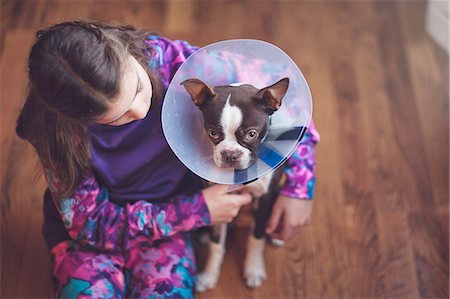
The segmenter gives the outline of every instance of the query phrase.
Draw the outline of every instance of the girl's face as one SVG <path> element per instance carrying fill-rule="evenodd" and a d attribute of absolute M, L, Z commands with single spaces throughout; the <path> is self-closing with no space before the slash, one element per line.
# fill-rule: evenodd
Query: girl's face
<path fill-rule="evenodd" d="M 128 58 L 128 63 L 125 67 L 120 86 L 120 89 L 118 97 L 114 99 L 108 111 L 94 122 L 104 125 L 120 126 L 136 120 L 145 118 L 151 105 L 152 87 L 148 74 L 139 63 L 131 54 Z"/>

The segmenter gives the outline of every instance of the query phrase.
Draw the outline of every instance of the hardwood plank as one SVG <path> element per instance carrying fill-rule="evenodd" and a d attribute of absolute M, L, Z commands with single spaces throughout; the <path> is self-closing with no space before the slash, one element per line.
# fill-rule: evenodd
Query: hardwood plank
<path fill-rule="evenodd" d="M 37 181 L 34 178 L 36 158 L 30 146 L 15 136 L 15 121 L 26 92 L 26 74 L 23 62 L 27 59 L 30 44 L 35 36 L 28 30 L 15 29 L 7 31 L 5 40 L 8 46 L 3 53 L 1 60 L 2 69 L 1 84 L 6 88 L 1 88 L 1 109 L 2 113 L 1 124 L 2 131 L 1 144 L 2 148 L 1 163 L 1 199 L 2 217 L 1 221 L 2 243 L 2 297 L 10 297 L 14 298 L 35 296 L 46 297 L 50 294 L 50 267 L 49 254 L 41 237 L 40 228 L 42 221 L 41 206 L 42 208 L 43 180 Z M 21 280 L 27 287 L 19 287 Z"/>
<path fill-rule="evenodd" d="M 191 31 L 194 25 L 194 21 L 193 17 L 194 11 L 194 7 L 190 1 L 181 1 L 171 0 L 166 2 L 165 10 L 164 27 L 168 34 L 183 34 Z"/>
<path fill-rule="evenodd" d="M 396 141 L 403 158 L 408 165 L 409 171 L 415 175 L 415 182 L 417 197 L 416 203 L 421 207 L 431 207 L 435 204 L 431 201 L 427 200 L 428 196 L 432 193 L 430 179 L 426 165 L 424 148 L 423 143 L 415 141 L 423 139 L 418 120 L 417 106 L 410 104 L 415 101 L 415 96 L 412 90 L 411 78 L 405 58 L 405 45 L 401 42 L 402 38 L 402 33 L 392 28 L 399 28 L 399 23 L 395 7 L 393 2 L 375 2 L 375 9 L 379 14 L 379 18 L 384 22 L 379 22 L 378 31 L 382 56 L 385 63 L 385 80 L 386 88 L 392 108 L 393 117 L 392 118 L 393 124 L 392 128 L 395 133 Z"/>
<path fill-rule="evenodd" d="M 416 176 L 410 185 L 412 189 L 416 183 L 418 187 L 413 194 L 409 190 L 407 198 L 409 199 L 411 213 L 407 213 L 409 230 L 412 239 L 411 246 L 414 253 L 414 263 L 416 271 L 416 277 L 419 293 L 421 297 L 436 297 L 448 296 L 448 287 L 446 290 L 444 281 L 448 281 L 448 268 L 431 267 L 427 259 L 432 258 L 436 259 L 436 265 L 448 265 L 448 251 L 442 249 L 439 245 L 448 244 L 448 234 L 443 234 L 438 245 L 431 242 L 415 242 L 417 228 L 415 224 L 411 219 L 417 219 L 414 215 L 419 214 L 420 216 L 429 215 L 429 219 L 425 229 L 429 229 L 434 226 L 433 231 L 445 230 L 448 231 L 448 221 L 444 225 L 437 221 L 437 212 L 436 207 L 439 202 L 442 204 L 441 196 L 445 196 L 447 199 L 446 205 L 448 210 L 448 182 L 444 184 L 442 180 L 449 176 L 446 170 L 439 172 L 444 178 L 436 180 L 445 186 L 439 188 L 442 193 L 434 192 L 430 181 L 431 176 L 435 171 L 435 167 L 425 167 L 427 157 L 424 149 L 428 139 L 433 145 L 432 149 L 438 144 L 422 135 L 423 126 L 418 126 L 420 119 L 418 113 L 423 109 L 416 110 L 418 103 L 422 101 L 416 97 L 414 91 L 418 94 L 428 91 L 429 85 L 420 90 L 421 83 L 412 79 L 415 76 L 414 67 L 411 72 L 406 70 L 401 71 L 402 79 L 409 81 L 398 85 L 404 89 L 402 90 L 397 86 L 387 87 L 391 97 L 398 97 L 393 103 L 393 107 L 397 112 L 399 108 L 397 105 L 400 101 L 404 101 L 408 100 L 409 104 L 402 104 L 403 110 L 396 114 L 400 119 L 404 117 L 403 122 L 402 132 L 397 134 L 402 136 L 404 145 L 400 144 L 400 148 L 406 145 L 406 139 L 414 138 L 425 142 L 416 142 L 414 147 L 409 146 L 407 153 L 415 162 L 417 169 L 412 173 Z M 445 137 L 440 139 L 444 144 L 435 148 L 447 147 L 447 154 L 440 152 L 436 152 L 436 156 L 439 161 L 435 161 L 437 165 L 448 160 L 448 143 Z M 419 73 L 423 76 L 432 75 L 432 58 L 421 55 L 421 60 L 425 62 L 428 66 L 427 71 L 423 69 Z M 446 125 L 434 127 L 436 123 L 427 121 L 428 127 L 433 123 L 433 129 L 440 132 L 439 136 L 448 135 L 448 128 Z M 417 3 L 403 10 L 404 16 L 406 11 L 415 12 L 423 10 L 423 6 Z M 410 47 L 406 41 L 403 46 L 399 44 L 400 49 L 408 49 L 410 54 L 416 48 L 412 42 Z M 441 88 L 437 87 L 436 92 L 441 96 L 448 95 L 448 88 Z M 409 64 L 405 62 L 401 67 L 410 66 L 417 66 L 418 62 L 412 62 L 411 60 Z M 434 281 L 437 286 L 433 288 L 428 288 L 430 281 Z M 409 128 L 404 127 L 405 123 L 411 126 L 413 130 L 408 132 Z M 389 12 L 396 11 L 395 8 L 389 7 Z M 390 73 L 398 71 L 388 67 Z M 387 74 L 386 77 L 393 81 L 394 78 Z M 439 84 L 439 80 L 434 80 L 435 84 Z M 393 40 L 387 44 L 394 45 Z M 426 252 L 426 254 L 419 254 L 416 252 Z M 388 9 L 386 6 L 384 13 L 387 13 Z M 392 48 L 390 55 L 394 56 Z M 394 37 L 401 40 L 401 36 Z M 411 161 L 408 161 L 409 166 L 411 167 Z M 418 156 L 412 158 L 413 154 Z M 418 38 L 413 38 L 416 42 Z M 447 115 L 447 123 L 448 125 L 448 113 Z M 394 26 L 391 23 L 389 27 Z M 405 148 L 403 152 L 405 155 Z"/>
<path fill-rule="evenodd" d="M 355 59 L 357 53 L 359 40 L 354 36 L 354 32 L 360 29 L 358 22 L 345 22 L 350 18 L 358 14 L 364 3 L 346 3 L 334 4 L 329 10 L 323 10 L 322 22 L 330 21 L 334 24 L 333 28 L 324 31 L 323 35 L 326 42 L 325 47 L 328 51 L 328 61 L 329 71 L 333 79 L 333 87 L 335 91 L 335 99 L 338 104 L 338 108 L 335 120 L 338 127 L 339 141 L 339 147 L 335 150 L 339 158 L 339 176 L 344 190 L 344 204 L 341 208 L 346 212 L 344 220 L 347 228 L 344 233 L 347 251 L 350 251 L 347 262 L 348 271 L 347 275 L 352 285 L 361 286 L 357 288 L 349 288 L 349 297 L 379 297 L 384 291 L 384 285 L 380 274 L 381 266 L 381 257 L 379 253 L 379 231 L 375 206 L 377 196 L 372 184 L 372 178 L 369 174 L 369 168 L 370 148 L 367 140 L 372 137 L 369 133 L 367 123 L 362 112 L 364 108 L 357 77 Z"/>
<path fill-rule="evenodd" d="M 414 254 L 419 293 L 422 298 L 429 298 L 433 297 L 440 298 L 447 298 L 449 293 L 448 282 L 449 269 L 448 268 L 449 255 L 448 250 L 449 246 L 448 231 L 448 227 L 449 219 L 448 214 L 439 217 L 434 213 L 430 213 L 421 211 L 412 213 L 408 215 L 408 221 L 411 231 L 411 238 L 414 250 Z"/>
<path fill-rule="evenodd" d="M 408 180 L 399 179 L 407 174 L 405 163 L 400 158 L 400 153 L 395 146 L 395 137 L 393 132 L 389 129 L 392 125 L 391 121 L 389 97 L 384 86 L 384 65 L 377 38 L 377 33 L 360 27 L 354 30 L 355 36 L 353 45 L 356 50 L 354 60 L 362 104 L 362 118 L 366 120 L 368 128 L 367 148 L 369 149 L 368 174 L 372 179 L 373 201 L 373 207 L 376 211 L 376 221 L 378 228 L 378 242 L 380 261 L 377 276 L 381 278 L 384 296 L 399 298 L 418 298 L 417 284 L 409 229 L 406 219 L 408 204 L 406 200 L 402 198 L 403 190 L 408 189 Z M 364 26 L 374 28 L 377 22 L 376 16 L 373 15 L 370 3 L 358 6 L 358 13 L 355 22 Z M 387 163 L 391 163 L 396 160 L 396 167 L 392 167 Z M 401 176 L 399 170 L 404 174 Z"/>
<path fill-rule="evenodd" d="M 430 178 L 433 193 L 427 195 L 428 198 L 432 197 L 436 206 L 444 210 L 448 211 L 449 192 L 448 188 L 449 176 L 449 157 L 448 153 L 449 143 L 449 126 L 448 122 L 449 100 L 448 84 L 449 80 L 449 65 L 441 62 L 447 54 L 435 44 L 425 32 L 424 24 L 425 12 L 421 3 L 414 2 L 407 5 L 403 3 L 396 3 L 399 14 L 399 19 L 403 34 L 403 42 L 407 45 L 406 52 L 412 83 L 412 91 L 414 92 L 421 132 L 423 137 L 422 142 L 425 149 L 427 164 L 427 172 Z"/>
<path fill-rule="evenodd" d="M 5 154 L 10 149 L 12 141 L 15 136 L 15 125 L 17 116 L 25 99 L 27 87 L 26 72 L 26 64 L 24 63 L 27 59 L 29 48 L 34 37 L 29 31 L 23 30 L 11 30 L 6 33 L 5 41 L 8 46 L 2 54 L 0 61 L 1 68 L 0 73 L 1 83 L 2 87 L 0 93 L 0 111 L 2 111 L 2 116 L 0 120 L 0 124 L 2 129 L 1 140 L 2 151 L 0 169 L 0 174 L 2 179 L 11 179 L 11 177 L 5 175 L 6 168 L 5 168 L 7 156 Z"/>
<path fill-rule="evenodd" d="M 315 205 L 312 233 L 316 237 L 313 242 L 313 258 L 306 274 L 307 283 L 300 280 L 295 284 L 291 284 L 288 297 L 295 298 L 294 294 L 303 297 L 338 297 L 345 298 L 350 296 L 349 265 L 350 256 L 348 250 L 340 250 L 340 244 L 346 243 L 346 224 L 342 220 L 347 217 L 343 208 L 345 199 L 340 177 L 335 174 L 340 172 L 340 164 L 338 155 L 330 154 L 330 150 L 338 150 L 339 138 L 339 129 L 336 125 L 336 118 L 338 107 L 333 86 L 333 78 L 329 71 L 328 58 L 330 54 L 325 38 L 317 39 L 326 31 L 332 29 L 328 27 L 327 23 L 322 21 L 320 11 L 327 8 L 320 3 L 307 2 L 294 7 L 288 4 L 284 5 L 278 15 L 283 16 L 293 15 L 290 17 L 284 17 L 277 21 L 281 26 L 280 30 L 275 33 L 277 44 L 294 58 L 305 75 L 312 91 L 314 102 L 314 114 L 322 116 L 315 118 L 316 124 L 321 134 L 321 142 L 317 148 L 317 154 L 319 158 L 317 176 L 318 181 L 327 181 L 316 192 L 317 201 Z M 306 288 L 305 293 L 294 293 L 299 289 Z M 327 200 L 327 205 L 320 204 L 321 200 Z M 335 219 L 341 219 L 337 222 L 330 219 L 330 214 Z M 323 171 L 322 165 L 327 165 L 327 171 Z"/>

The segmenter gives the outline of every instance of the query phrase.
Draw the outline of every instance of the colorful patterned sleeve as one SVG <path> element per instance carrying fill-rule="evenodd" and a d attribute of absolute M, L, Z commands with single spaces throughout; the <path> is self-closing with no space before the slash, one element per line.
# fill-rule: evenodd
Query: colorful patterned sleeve
<path fill-rule="evenodd" d="M 191 45 L 186 41 L 182 40 L 171 40 L 167 38 L 155 35 L 150 35 L 146 38 L 145 42 L 147 46 L 146 55 L 150 58 L 149 67 L 158 71 L 162 78 L 164 88 L 167 88 L 176 71 L 183 62 L 194 52 L 199 48 Z"/>
<path fill-rule="evenodd" d="M 311 121 L 310 125 L 302 141 L 296 150 L 287 162 L 284 169 L 287 179 L 285 185 L 280 189 L 280 194 L 293 198 L 304 199 L 313 199 L 316 176 L 315 173 L 316 164 L 314 148 L 316 143 L 320 140 L 320 135 L 316 129 L 313 121 Z"/>
<path fill-rule="evenodd" d="M 138 201 L 123 207 L 110 202 L 107 189 L 100 187 L 93 175 L 86 175 L 74 194 L 70 197 L 57 199 L 54 194 L 58 189 L 59 181 L 51 170 L 44 168 L 45 174 L 49 187 L 68 233 L 71 238 L 85 245 L 108 251 L 119 251 L 129 248 L 128 244 L 137 243 L 130 240 L 142 239 L 150 243 L 161 238 L 169 237 L 181 231 L 189 231 L 211 224 L 210 215 L 204 197 L 201 192 L 189 197 L 183 196 L 176 197 L 164 203 L 153 204 L 145 201 Z"/>

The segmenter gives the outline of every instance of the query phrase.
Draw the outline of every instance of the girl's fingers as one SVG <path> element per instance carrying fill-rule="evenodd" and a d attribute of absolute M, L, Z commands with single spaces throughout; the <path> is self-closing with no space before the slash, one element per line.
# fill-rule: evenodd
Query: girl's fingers
<path fill-rule="evenodd" d="M 266 233 L 268 234 L 272 234 L 275 230 L 279 224 L 281 217 L 282 214 L 282 210 L 275 207 L 272 212 L 266 229 Z"/>
<path fill-rule="evenodd" d="M 234 195 L 230 195 L 235 201 L 236 205 L 240 207 L 241 206 L 250 203 L 252 199 L 251 195 L 248 193 L 242 193 L 244 194 Z"/>
<path fill-rule="evenodd" d="M 282 240 L 287 240 L 292 236 L 293 232 L 293 227 L 292 227 L 287 224 L 287 221 L 283 221 L 283 223 L 282 228 L 280 233 L 282 238 Z"/>
<path fill-rule="evenodd" d="M 241 195 L 242 199 L 241 205 L 243 205 L 251 203 L 252 199 L 252 196 L 248 193 L 244 194 Z"/>
<path fill-rule="evenodd" d="M 221 193 L 219 194 L 224 194 L 228 193 L 229 186 L 228 185 L 224 185 L 218 184 L 213 186 L 215 187 L 213 188 L 217 188 L 217 192 Z"/>

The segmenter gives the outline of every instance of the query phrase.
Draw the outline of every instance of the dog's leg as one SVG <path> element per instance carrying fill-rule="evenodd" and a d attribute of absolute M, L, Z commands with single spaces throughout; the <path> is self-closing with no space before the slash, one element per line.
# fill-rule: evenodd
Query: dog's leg
<path fill-rule="evenodd" d="M 197 276 L 196 289 L 198 292 L 202 292 L 214 288 L 218 280 L 225 252 L 225 246 L 227 227 L 226 223 L 221 225 L 215 226 L 212 229 L 212 235 L 209 244 L 208 260 L 202 273 Z"/>
<path fill-rule="evenodd" d="M 251 233 L 247 243 L 247 250 L 244 267 L 244 276 L 246 281 L 246 285 L 251 288 L 259 287 L 262 283 L 267 277 L 264 260 L 264 256 L 265 238 L 256 239 Z"/>
<path fill-rule="evenodd" d="M 260 184 L 264 185 L 260 189 L 265 190 L 263 194 L 256 198 L 253 217 L 253 223 L 247 244 L 247 250 L 244 267 L 244 278 L 245 276 L 247 286 L 254 288 L 259 287 L 267 277 L 264 259 L 265 237 L 265 232 L 271 213 L 273 205 L 277 197 L 279 190 L 279 181 L 282 174 L 281 170 L 277 170 L 270 178 L 266 176 L 266 180 L 260 180 Z"/>
<path fill-rule="evenodd" d="M 248 287 L 253 288 L 259 287 L 267 277 L 264 259 L 265 237 L 265 231 L 272 207 L 272 200 L 267 193 L 254 201 L 258 204 L 254 211 L 254 217 L 251 232 L 248 238 L 247 245 L 247 249 L 244 267 L 244 276 Z"/>

